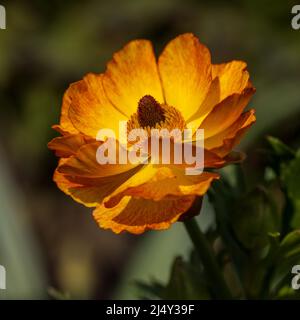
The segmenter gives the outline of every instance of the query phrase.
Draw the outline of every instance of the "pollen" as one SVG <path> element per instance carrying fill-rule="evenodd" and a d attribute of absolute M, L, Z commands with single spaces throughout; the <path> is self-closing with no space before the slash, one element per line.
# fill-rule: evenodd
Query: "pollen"
<path fill-rule="evenodd" d="M 165 121 L 165 116 L 164 111 L 159 103 L 150 95 L 145 95 L 139 100 L 137 114 L 139 123 L 142 128 L 147 127 L 153 128 L 158 124 L 161 122 Z"/>
<path fill-rule="evenodd" d="M 127 123 L 127 134 L 133 129 L 141 129 L 139 128 L 145 129 L 149 137 L 151 134 L 151 129 L 166 129 L 170 131 L 174 129 L 178 129 L 182 131 L 186 128 L 186 124 L 184 119 L 180 112 L 174 107 L 170 106 L 166 104 L 159 104 L 151 95 L 146 95 L 139 100 L 138 105 L 137 112 L 131 115 L 131 116 Z"/>

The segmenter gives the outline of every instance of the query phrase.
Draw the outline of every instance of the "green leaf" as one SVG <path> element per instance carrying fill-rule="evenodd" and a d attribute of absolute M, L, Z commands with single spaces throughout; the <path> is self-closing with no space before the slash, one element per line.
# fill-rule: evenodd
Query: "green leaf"
<path fill-rule="evenodd" d="M 291 271 L 293 266 L 300 263 L 300 230 L 295 230 L 290 233 L 281 241 L 274 263 L 273 271 L 270 283 L 271 292 L 279 291 L 283 286 L 288 285 L 290 286 L 290 282 L 292 278 Z"/>
<path fill-rule="evenodd" d="M 60 291 L 53 287 L 49 287 L 48 289 L 48 293 L 50 297 L 51 298 L 55 300 L 71 300 L 71 297 L 69 293 L 65 293 Z"/>
<path fill-rule="evenodd" d="M 135 281 L 135 285 L 140 292 L 139 297 L 143 299 L 171 299 L 175 300 L 200 299 L 211 299 L 205 282 L 203 278 L 202 267 L 197 254 L 196 255 L 193 251 L 188 262 L 183 260 L 180 256 L 176 257 L 173 263 L 168 283 L 164 285 L 159 281 L 153 279 L 149 282 L 143 281 Z"/>
<path fill-rule="evenodd" d="M 299 258 L 300 256 L 300 230 L 294 230 L 294 231 L 288 234 L 282 241 L 280 245 L 279 251 L 280 259 L 282 258 L 290 260 L 292 259 Z"/>
<path fill-rule="evenodd" d="M 300 300 L 300 290 L 295 290 L 290 287 L 290 285 L 286 286 L 285 286 L 280 289 L 276 297 L 276 299 L 285 300 Z"/>
<path fill-rule="evenodd" d="M 209 299 L 210 297 L 208 290 L 204 281 L 202 278 L 202 274 L 201 269 L 197 268 L 196 266 L 184 261 L 181 257 L 176 257 L 173 264 L 171 274 L 168 285 L 166 287 L 163 296 L 164 299 Z"/>
<path fill-rule="evenodd" d="M 139 280 L 135 281 L 135 285 L 139 291 L 140 293 L 140 299 L 155 299 L 160 298 L 163 296 L 163 292 L 165 288 L 160 282 L 154 279 L 148 283 L 144 281 Z"/>
<path fill-rule="evenodd" d="M 263 186 L 259 186 L 238 200 L 235 210 L 232 211 L 231 216 L 231 220 L 232 226 L 238 240 L 242 243 L 244 247 L 250 250 L 259 249 L 259 252 L 268 246 L 270 242 L 269 233 L 275 233 L 280 231 L 280 214 L 281 208 L 274 200 L 271 192 Z"/>
<path fill-rule="evenodd" d="M 285 144 L 280 140 L 277 138 L 270 136 L 269 137 L 268 135 L 267 140 L 276 156 L 282 159 L 292 159 L 295 155 L 295 151 Z"/>
<path fill-rule="evenodd" d="M 291 227 L 295 229 L 300 228 L 300 182 L 299 184 L 300 178 L 300 152 L 298 151 L 295 159 L 291 160 L 288 164 L 282 165 L 281 172 L 281 179 L 283 183 L 286 188 L 289 199 L 292 201 L 293 207 L 293 214 L 291 222 Z"/>
<path fill-rule="evenodd" d="M 295 158 L 296 152 L 277 138 L 270 136 L 269 135 L 266 139 L 270 147 L 266 150 L 263 150 L 265 154 L 264 156 L 268 163 L 268 167 L 264 169 L 270 168 L 272 169 L 275 176 L 280 176 L 281 168 L 283 165 Z"/>

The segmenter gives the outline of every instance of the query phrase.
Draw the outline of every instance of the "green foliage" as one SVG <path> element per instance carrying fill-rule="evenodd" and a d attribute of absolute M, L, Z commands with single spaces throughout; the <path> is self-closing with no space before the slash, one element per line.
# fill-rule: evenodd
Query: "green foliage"
<path fill-rule="evenodd" d="M 269 233 L 275 233 L 280 231 L 280 214 L 279 209 L 272 197 L 272 192 L 263 186 L 259 186 L 249 192 L 248 192 L 239 199 L 237 201 L 235 208 L 230 216 L 232 227 L 240 243 L 246 248 L 251 250 L 263 248 L 269 244 Z"/>
<path fill-rule="evenodd" d="M 265 173 L 259 184 L 251 188 L 246 185 L 244 176 L 240 166 L 235 166 L 235 171 L 234 179 L 229 179 L 224 172 L 222 179 L 214 184 L 209 193 L 209 198 L 214 208 L 216 216 L 216 225 L 206 233 L 206 237 L 213 247 L 217 261 L 233 297 L 240 299 L 300 299 L 299 290 L 292 289 L 291 284 L 293 276 L 291 272 L 294 265 L 300 264 L 300 150 L 296 152 L 278 139 L 273 137 L 268 137 L 269 148 L 265 151 L 268 161 L 265 166 Z M 208 283 L 204 269 L 199 258 L 195 253 L 194 258 L 186 262 L 181 257 L 177 257 L 173 264 L 169 281 L 166 285 L 157 282 L 143 287 L 148 293 L 159 287 L 155 298 L 174 299 L 208 299 L 213 298 L 213 283 Z"/>
<path fill-rule="evenodd" d="M 283 143 L 282 141 L 277 138 L 270 136 L 269 137 L 268 135 L 267 140 L 270 145 L 272 150 L 271 149 L 274 158 L 276 158 L 279 160 L 291 160 L 295 155 L 295 151 L 288 146 Z"/>
<path fill-rule="evenodd" d="M 58 300 L 71 300 L 70 294 L 68 293 L 64 293 L 58 290 L 53 287 L 49 287 L 48 290 L 48 294 L 51 299 Z"/>
<path fill-rule="evenodd" d="M 300 263 L 300 230 L 296 230 L 291 232 L 284 238 L 276 249 L 276 254 L 274 258 L 273 265 L 273 270 L 272 275 L 270 281 L 270 292 L 277 292 L 285 286 L 289 286 L 290 282 L 290 278 L 291 270 L 292 266 Z"/>
<path fill-rule="evenodd" d="M 204 280 L 203 273 L 201 269 L 201 265 L 198 263 L 193 263 L 192 261 L 186 262 L 180 257 L 176 257 L 174 261 L 169 282 L 165 288 L 163 295 L 163 299 L 208 299 L 210 295 L 209 294 Z"/>
<path fill-rule="evenodd" d="M 287 163 L 288 164 L 283 164 L 281 170 L 281 178 L 286 190 L 289 199 L 292 203 L 293 208 L 294 212 L 293 216 L 291 220 L 291 227 L 299 229 L 300 227 L 300 183 L 299 185 L 300 177 L 300 152 L 297 152 L 296 157 Z"/>
<path fill-rule="evenodd" d="M 194 299 L 209 299 L 210 295 L 205 280 L 203 273 L 203 269 L 197 256 L 193 252 L 189 260 L 190 261 L 184 261 L 182 257 L 176 257 L 173 263 L 169 280 L 166 286 L 164 286 L 154 280 L 149 284 L 142 282 L 137 282 L 137 287 L 145 294 L 147 298 L 156 298 L 177 300 Z"/>

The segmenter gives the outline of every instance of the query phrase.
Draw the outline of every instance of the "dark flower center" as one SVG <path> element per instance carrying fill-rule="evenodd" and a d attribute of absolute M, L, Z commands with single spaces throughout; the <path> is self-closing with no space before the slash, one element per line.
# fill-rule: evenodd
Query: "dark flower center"
<path fill-rule="evenodd" d="M 141 127 L 155 127 L 156 124 L 166 120 L 165 119 L 164 111 L 160 104 L 150 95 L 145 95 L 139 100 L 137 112 L 138 117 L 138 121 Z"/>

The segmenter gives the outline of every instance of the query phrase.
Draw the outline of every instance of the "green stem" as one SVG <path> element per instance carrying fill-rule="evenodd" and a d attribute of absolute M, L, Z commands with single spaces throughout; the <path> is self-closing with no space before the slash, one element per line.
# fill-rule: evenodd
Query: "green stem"
<path fill-rule="evenodd" d="M 216 261 L 215 256 L 210 245 L 207 240 L 205 236 L 200 229 L 194 217 L 185 221 L 184 222 L 185 226 L 188 233 L 192 241 L 204 267 L 204 270 L 214 290 L 215 298 L 222 299 L 232 299 L 232 296 L 226 284 L 219 266 Z"/>

